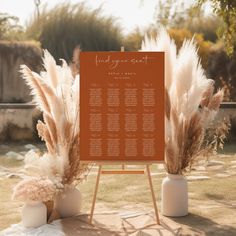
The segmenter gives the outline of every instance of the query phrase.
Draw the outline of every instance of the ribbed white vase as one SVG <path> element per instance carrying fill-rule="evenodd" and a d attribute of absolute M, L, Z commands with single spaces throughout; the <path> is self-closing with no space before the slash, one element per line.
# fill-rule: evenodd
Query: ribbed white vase
<path fill-rule="evenodd" d="M 27 201 L 23 207 L 22 210 L 21 215 L 22 213 L 22 223 L 24 227 L 31 228 L 35 228 L 43 225 L 47 223 L 47 209 L 45 205 L 40 201 Z"/>
<path fill-rule="evenodd" d="M 162 198 L 161 211 L 164 216 L 177 217 L 186 216 L 188 213 L 188 187 L 186 178 L 182 175 L 167 174 L 167 177 L 164 178 L 162 182 Z"/>
<path fill-rule="evenodd" d="M 82 195 L 80 191 L 76 188 L 67 188 L 65 192 L 56 198 L 55 204 L 56 208 L 59 213 L 61 217 L 65 218 L 74 216 L 80 213 L 82 205 Z"/>

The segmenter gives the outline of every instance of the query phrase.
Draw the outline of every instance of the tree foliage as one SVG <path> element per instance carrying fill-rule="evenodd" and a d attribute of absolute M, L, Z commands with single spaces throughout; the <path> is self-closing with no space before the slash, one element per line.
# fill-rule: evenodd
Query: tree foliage
<path fill-rule="evenodd" d="M 141 46 L 141 43 L 144 36 L 144 33 L 142 32 L 137 28 L 136 29 L 125 37 L 124 42 L 125 51 L 136 51 L 140 50 Z"/>
<path fill-rule="evenodd" d="M 204 9 L 199 6 L 186 4 L 186 1 L 182 0 L 176 2 L 176 0 L 167 0 L 165 1 L 159 1 L 156 7 L 155 21 L 155 25 L 163 25 L 168 28 L 182 29 L 186 29 L 194 33 L 198 33 L 203 35 L 204 39 L 212 42 L 216 42 L 218 37 L 217 36 L 216 31 L 222 23 L 219 17 L 212 15 L 205 15 Z"/>
<path fill-rule="evenodd" d="M 224 87 L 225 89 L 225 100 L 230 101 L 236 101 L 236 52 L 235 52 L 229 57 L 225 51 L 223 46 L 221 46 L 211 51 L 208 61 L 207 68 L 206 72 L 208 77 L 214 79 L 215 82 L 217 87 Z"/>
<path fill-rule="evenodd" d="M 23 29 L 18 23 L 19 19 L 17 17 L 8 15 L 8 14 L 0 12 L 0 40 L 19 40 L 22 38 L 23 34 Z"/>
<path fill-rule="evenodd" d="M 221 25 L 218 29 L 218 35 L 222 40 L 224 43 L 226 47 L 227 53 L 232 56 L 235 47 L 236 45 L 236 1 L 232 0 L 209 0 L 212 4 L 213 9 L 216 14 L 223 20 L 224 24 Z M 198 2 L 200 6 L 208 0 L 198 0 Z"/>

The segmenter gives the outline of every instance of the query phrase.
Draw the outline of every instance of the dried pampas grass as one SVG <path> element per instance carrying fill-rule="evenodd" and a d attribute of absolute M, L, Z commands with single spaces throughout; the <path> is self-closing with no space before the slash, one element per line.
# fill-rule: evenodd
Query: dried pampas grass
<path fill-rule="evenodd" d="M 62 62 L 62 66 L 58 66 L 53 58 L 47 50 L 45 50 L 43 59 L 45 70 L 40 75 L 31 71 L 27 66 L 23 65 L 21 67 L 21 71 L 26 82 L 30 88 L 35 101 L 38 107 L 43 113 L 43 122 L 39 121 L 37 125 L 38 134 L 45 142 L 47 147 L 48 153 L 46 160 L 48 161 L 48 175 L 52 176 L 54 174 L 60 177 L 63 185 L 76 185 L 86 177 L 90 169 L 90 164 L 81 164 L 80 160 L 79 145 L 80 147 L 79 136 L 79 74 L 74 78 L 69 67 L 63 59 Z"/>
<path fill-rule="evenodd" d="M 165 140 L 165 164 L 167 172 L 171 174 L 182 174 L 188 170 L 190 170 L 193 163 L 199 155 L 203 154 L 205 150 L 209 150 L 208 146 L 205 141 L 205 132 L 215 117 L 224 96 L 224 91 L 220 90 L 214 94 L 214 82 L 206 77 L 198 56 L 196 45 L 193 39 L 189 40 L 185 40 L 177 55 L 176 46 L 174 42 L 170 37 L 165 29 L 162 27 L 156 39 L 146 37 L 142 43 L 141 51 L 165 51 Z"/>
<path fill-rule="evenodd" d="M 13 198 L 14 200 L 27 201 L 44 201 L 46 202 L 52 200 L 56 194 L 56 188 L 52 181 L 50 179 L 41 177 L 30 177 L 32 178 L 25 179 L 19 182 L 14 188 Z"/>

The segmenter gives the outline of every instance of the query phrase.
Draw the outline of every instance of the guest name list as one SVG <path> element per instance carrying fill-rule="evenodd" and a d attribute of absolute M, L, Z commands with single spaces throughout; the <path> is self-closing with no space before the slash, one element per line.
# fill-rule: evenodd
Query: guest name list
<path fill-rule="evenodd" d="M 80 56 L 80 156 L 81 160 L 87 161 L 138 162 L 151 162 L 164 160 L 164 53 L 160 52 L 82 52 Z"/>

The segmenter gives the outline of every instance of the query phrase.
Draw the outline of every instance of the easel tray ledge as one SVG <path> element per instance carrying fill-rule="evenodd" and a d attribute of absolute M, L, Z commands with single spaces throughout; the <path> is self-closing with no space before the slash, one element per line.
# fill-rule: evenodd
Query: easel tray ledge
<path fill-rule="evenodd" d="M 162 161 L 106 161 L 100 160 L 102 161 L 81 161 L 81 164 L 87 164 L 89 163 L 99 165 L 146 165 L 159 164 L 163 164 L 166 162 Z"/>

